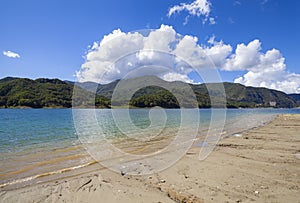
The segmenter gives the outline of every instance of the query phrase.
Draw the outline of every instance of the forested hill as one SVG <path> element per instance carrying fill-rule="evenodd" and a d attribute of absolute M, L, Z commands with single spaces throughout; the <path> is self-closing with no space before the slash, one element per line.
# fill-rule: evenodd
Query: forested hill
<path fill-rule="evenodd" d="M 68 108 L 72 107 L 72 99 L 74 82 L 64 81 L 57 79 L 50 79 L 42 78 L 34 80 L 23 78 L 6 77 L 0 80 L 0 107 L 5 108 L 30 107 L 33 108 Z M 290 108 L 300 106 L 299 98 L 299 94 L 288 95 L 282 92 L 265 88 L 248 87 L 234 83 L 223 83 L 225 89 L 227 102 L 227 107 L 232 108 L 236 108 L 241 107 L 245 108 L 266 107 L 271 107 Z M 137 90 L 130 101 L 119 99 L 113 103 L 121 106 L 129 103 L 133 107 L 147 107 L 160 106 L 166 108 L 179 108 L 179 104 L 176 98 L 168 90 L 155 86 L 150 86 Z M 210 98 L 217 99 L 219 95 L 215 92 L 209 95 L 207 87 L 208 85 L 210 90 L 221 84 L 206 84 L 194 85 L 188 84 L 192 89 L 196 96 L 199 108 L 207 108 L 211 107 Z M 110 101 L 115 88 L 119 81 L 117 81 L 104 85 L 98 85 L 96 98 L 95 101 L 88 101 L 99 108 L 110 108 Z M 81 95 L 88 95 L 92 94 L 90 89 L 98 84 L 90 82 L 86 83 L 80 83 L 78 89 Z M 182 82 L 167 82 L 157 78 L 153 78 L 159 83 L 173 86 Z M 142 82 L 154 76 L 135 79 Z M 178 93 L 184 95 L 184 90 L 177 89 Z M 86 107 L 87 104 L 83 102 L 79 107 Z"/>
<path fill-rule="evenodd" d="M 42 78 L 34 80 L 29 79 L 25 78 L 19 78 L 7 77 L 0 80 L 0 107 L 5 108 L 27 107 L 34 108 L 68 108 L 72 107 L 72 101 L 73 89 L 74 85 L 69 82 L 64 81 L 57 79 L 52 79 Z M 109 108 L 110 106 L 108 100 L 99 95 L 95 99 L 93 102 L 97 107 L 102 108 Z M 82 95 L 87 95 L 91 93 L 87 91 L 78 87 L 78 91 L 82 92 Z M 83 108 L 86 104 L 82 104 Z"/>
<path fill-rule="evenodd" d="M 297 105 L 299 108 L 300 104 L 300 94 L 289 94 L 289 98 L 290 97 L 297 102 Z"/>

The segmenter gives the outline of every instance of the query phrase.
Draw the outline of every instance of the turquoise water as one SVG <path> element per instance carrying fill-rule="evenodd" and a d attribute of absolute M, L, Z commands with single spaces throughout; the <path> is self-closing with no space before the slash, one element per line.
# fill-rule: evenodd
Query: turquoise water
<path fill-rule="evenodd" d="M 75 167 L 93 161 L 80 144 L 73 119 L 72 109 L 0 109 L 0 185 L 5 183 L 39 174 L 71 167 Z M 125 131 L 120 131 L 114 121 L 112 111 L 118 112 L 117 116 L 121 117 L 123 109 L 114 109 L 116 110 L 102 109 L 93 110 L 89 109 L 79 109 L 84 114 L 95 113 L 98 127 L 101 127 L 103 135 L 110 138 L 118 137 L 125 137 L 129 133 L 138 133 L 150 127 L 150 133 L 161 127 L 170 130 L 169 132 L 176 131 L 182 120 L 180 110 L 176 109 L 169 109 L 162 112 L 158 110 L 161 114 L 153 112 L 153 119 L 159 121 L 155 125 L 151 126 L 151 122 L 149 118 L 149 113 L 150 109 L 132 109 L 129 111 L 130 117 L 135 127 L 134 129 L 127 129 Z M 237 133 L 264 123 L 271 119 L 277 114 L 300 114 L 300 109 L 229 109 L 225 111 L 226 115 L 226 122 L 224 130 L 227 134 Z M 211 110 L 207 109 L 199 109 L 200 121 L 200 127 L 197 136 L 205 135 L 205 129 L 208 129 L 211 119 Z M 185 125 L 195 125 L 192 120 L 194 113 L 190 115 L 191 121 Z M 90 128 L 91 135 L 96 129 Z M 219 110 L 219 114 L 223 114 L 222 110 Z M 164 114 L 166 119 L 161 119 Z M 218 110 L 216 110 L 216 115 L 218 115 Z M 148 135 L 146 132 L 142 134 Z M 86 120 L 82 119 L 83 123 Z"/>

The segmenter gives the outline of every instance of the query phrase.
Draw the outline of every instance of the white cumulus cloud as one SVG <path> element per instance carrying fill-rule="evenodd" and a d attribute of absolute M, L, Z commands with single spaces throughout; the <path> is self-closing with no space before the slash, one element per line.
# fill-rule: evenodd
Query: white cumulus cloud
<path fill-rule="evenodd" d="M 226 58 L 231 52 L 232 48 L 222 42 L 218 42 L 211 38 L 208 46 L 199 46 L 197 37 L 187 35 L 182 37 L 174 30 L 172 26 L 162 25 L 159 29 L 150 31 L 146 34 L 135 32 L 125 33 L 118 29 L 106 36 L 98 43 L 94 43 L 91 49 L 85 56 L 86 60 L 82 66 L 80 71 L 76 73 L 78 81 L 93 81 L 103 83 L 108 83 L 117 79 L 127 77 L 130 72 L 137 68 L 146 66 L 154 68 L 144 71 L 140 71 L 133 74 L 135 76 L 149 75 L 150 74 L 158 76 L 169 81 L 174 80 L 189 82 L 194 82 L 187 75 L 194 70 L 198 70 L 202 68 L 212 68 L 216 65 L 221 65 L 225 62 Z M 164 67 L 159 72 L 159 68 Z"/>
<path fill-rule="evenodd" d="M 211 4 L 209 0 L 194 0 L 193 2 L 189 4 L 185 3 L 181 3 L 180 5 L 176 5 L 170 8 L 168 12 L 167 16 L 170 17 L 176 13 L 179 13 L 183 11 L 187 11 L 191 16 L 204 17 L 203 23 L 205 23 L 208 19 L 211 24 L 215 24 L 215 19 L 211 17 L 209 19 L 209 17 L 211 10 Z M 186 24 L 188 19 L 187 17 L 184 24 Z"/>
<path fill-rule="evenodd" d="M 145 58 L 152 59 L 154 56 L 154 52 L 150 50 L 152 50 L 164 52 L 171 52 L 171 46 L 170 48 L 171 43 L 175 41 L 176 37 L 176 33 L 172 26 L 162 25 L 159 29 L 151 31 L 147 37 L 144 37 L 143 44 L 143 50 L 149 50 L 146 52 L 141 52 L 137 55 L 140 60 L 147 59 Z"/>
<path fill-rule="evenodd" d="M 232 71 L 235 70 L 246 70 L 254 66 L 259 63 L 259 52 L 261 49 L 261 44 L 258 40 L 254 40 L 247 45 L 243 44 L 238 44 L 234 54 L 229 58 L 223 67 L 224 70 Z"/>
<path fill-rule="evenodd" d="M 112 33 L 104 37 L 100 43 L 94 43 L 92 48 L 85 57 L 86 61 L 82 66 L 80 71 L 76 73 L 79 81 L 92 81 L 96 82 L 107 83 L 120 78 L 123 76 L 122 73 L 126 73 L 132 65 L 129 61 L 121 69 L 115 66 L 114 62 L 120 58 L 137 51 L 143 48 L 143 36 L 138 33 L 124 33 L 118 29 L 113 31 Z"/>
<path fill-rule="evenodd" d="M 244 75 L 235 79 L 234 82 L 243 84 L 247 86 L 264 87 L 268 88 L 275 89 L 289 93 L 300 93 L 300 74 L 293 73 L 289 73 L 286 69 L 285 59 L 282 55 L 279 50 L 275 49 L 269 50 L 265 53 L 261 52 L 261 42 L 256 39 L 246 45 L 242 44 L 237 45 L 235 53 L 230 56 L 222 68 L 227 71 L 244 70 L 248 71 Z"/>
<path fill-rule="evenodd" d="M 10 58 L 20 58 L 20 55 L 17 53 L 10 51 L 3 51 L 3 55 L 4 55 Z"/>
<path fill-rule="evenodd" d="M 192 83 L 195 82 L 186 75 L 185 74 L 181 74 L 173 72 L 170 72 L 162 76 L 162 79 L 166 81 L 180 81 L 188 83 Z"/>

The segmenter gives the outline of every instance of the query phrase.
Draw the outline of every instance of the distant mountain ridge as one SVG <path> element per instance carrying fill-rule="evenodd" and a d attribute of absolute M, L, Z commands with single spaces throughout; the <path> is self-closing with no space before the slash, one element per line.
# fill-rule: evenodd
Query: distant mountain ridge
<path fill-rule="evenodd" d="M 295 102 L 296 100 L 297 106 L 300 106 L 300 94 L 288 94 L 290 98 L 291 97 Z"/>
<path fill-rule="evenodd" d="M 24 78 L 7 77 L 0 80 L 0 107 L 5 108 L 30 107 L 33 108 L 68 108 L 72 107 L 72 99 L 74 84 L 77 85 L 78 90 L 84 95 L 89 95 L 96 91 L 97 95 L 94 101 L 88 101 L 89 105 L 92 104 L 99 108 L 110 108 L 112 95 L 119 80 L 103 85 L 91 82 L 77 83 L 70 81 L 64 81 L 57 79 L 40 78 L 35 80 Z M 266 88 L 250 87 L 235 83 L 224 82 L 223 85 L 225 90 L 227 103 L 225 107 L 232 108 L 247 108 L 266 107 L 291 108 L 300 106 L 300 94 L 287 94 L 283 92 Z M 154 85 L 143 88 L 134 93 L 130 101 L 123 101 L 122 98 L 117 102 L 120 106 L 128 104 L 133 107 L 147 107 L 160 106 L 164 108 L 179 108 L 179 104 L 176 98 L 167 90 Z M 219 97 L 216 91 L 215 96 L 208 94 L 208 89 L 217 89 L 218 83 L 212 83 L 208 84 L 202 84 L 198 85 L 188 84 L 192 89 L 196 96 L 199 108 L 207 108 L 211 107 L 211 98 L 215 99 Z M 183 82 L 170 82 L 164 81 L 154 76 L 145 76 L 142 78 L 136 78 L 135 80 L 145 81 L 151 78 L 162 84 L 171 85 L 182 83 Z M 83 102 L 78 105 L 84 108 L 87 104 Z M 177 89 L 178 92 L 184 94 L 184 90 Z"/>

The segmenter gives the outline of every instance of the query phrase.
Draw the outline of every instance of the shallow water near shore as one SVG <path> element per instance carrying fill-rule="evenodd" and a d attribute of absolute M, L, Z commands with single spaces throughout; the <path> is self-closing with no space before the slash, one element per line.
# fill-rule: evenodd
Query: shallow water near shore
<path fill-rule="evenodd" d="M 0 109 L 0 187 L 16 184 L 47 176 L 50 180 L 52 176 L 85 167 L 96 162 L 89 154 L 79 140 L 73 120 L 72 109 Z M 117 109 L 114 110 L 102 109 L 95 110 L 98 124 L 107 138 L 113 140 L 114 144 L 129 153 L 147 154 L 152 152 L 157 149 L 157 143 L 164 147 L 175 134 L 181 122 L 180 109 L 170 109 L 164 110 L 167 118 L 163 127 L 163 134 L 155 139 L 148 139 L 146 143 L 130 139 L 120 131 L 114 123 L 111 111 L 125 111 Z M 226 109 L 226 122 L 223 131 L 223 136 L 228 136 L 236 134 L 240 134 L 244 131 L 268 122 L 274 118 L 277 114 L 300 114 L 300 109 Z M 139 134 L 139 129 L 147 129 L 151 124 L 149 117 L 149 109 L 130 109 L 130 115 L 136 128 L 130 132 L 134 134 Z M 200 121 L 196 123 L 190 122 L 188 127 L 199 125 L 197 138 L 204 137 L 207 133 L 211 120 L 211 112 L 209 109 L 199 110 Z M 206 143 L 202 143 L 200 138 L 198 144 L 195 143 L 194 147 L 205 147 Z M 154 148 L 149 147 L 144 151 L 144 145 L 152 145 L 148 143 L 156 143 Z M 155 126 L 148 133 L 143 133 L 144 136 L 150 136 Z M 81 111 L 85 112 L 92 111 L 82 109 Z M 89 129 L 92 133 L 95 129 Z"/>

